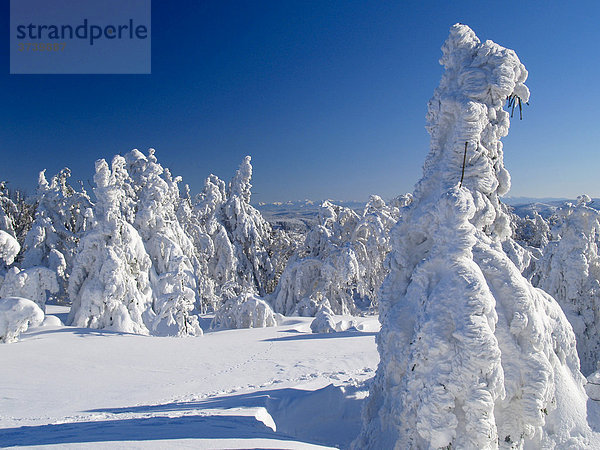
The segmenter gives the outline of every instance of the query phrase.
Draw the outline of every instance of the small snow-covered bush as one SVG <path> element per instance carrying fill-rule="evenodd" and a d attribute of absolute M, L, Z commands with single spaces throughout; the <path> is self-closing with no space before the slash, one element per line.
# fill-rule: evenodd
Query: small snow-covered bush
<path fill-rule="evenodd" d="M 36 326 L 42 323 L 44 319 L 44 312 L 32 301 L 27 299 L 16 297 L 7 297 L 5 298 L 0 298 L 0 342 L 7 343 L 16 342 L 20 334 L 28 329 L 29 326 Z"/>
<path fill-rule="evenodd" d="M 266 301 L 250 292 L 246 292 L 225 302 L 217 312 L 211 324 L 211 328 L 218 329 L 256 328 L 277 326 L 277 316 Z"/>
<path fill-rule="evenodd" d="M 336 323 L 334 318 L 333 313 L 330 308 L 325 305 L 319 311 L 310 325 L 311 331 L 314 333 L 332 333 L 336 332 Z"/>

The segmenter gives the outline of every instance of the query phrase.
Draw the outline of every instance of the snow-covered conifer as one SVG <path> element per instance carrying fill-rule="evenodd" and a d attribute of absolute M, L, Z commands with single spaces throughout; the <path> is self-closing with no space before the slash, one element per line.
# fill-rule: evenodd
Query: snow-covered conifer
<path fill-rule="evenodd" d="M 90 200 L 85 190 L 77 191 L 66 183 L 70 175 L 70 169 L 63 169 L 48 182 L 45 176 L 45 171 L 40 172 L 38 182 L 37 207 L 33 223 L 25 238 L 20 264 L 21 268 L 26 269 L 37 267 L 44 267 L 54 272 L 58 282 L 59 291 L 57 295 L 61 300 L 66 300 L 68 269 L 72 266 L 72 262 L 80 235 L 85 231 L 85 210 L 91 206 Z"/>
<path fill-rule="evenodd" d="M 155 335 L 196 335 L 203 334 L 194 311 L 196 305 L 197 289 L 197 273 L 199 262 L 196 257 L 193 243 L 180 225 L 176 212 L 179 205 L 179 189 L 177 183 L 180 179 L 173 179 L 169 172 L 160 165 L 154 155 L 154 149 L 150 149 L 147 157 L 137 150 L 133 150 L 125 155 L 133 187 L 136 192 L 136 208 L 135 219 L 133 224 L 143 241 L 145 249 L 151 260 L 150 280 L 152 284 L 154 321 L 149 326 L 151 333 Z"/>
<path fill-rule="evenodd" d="M 378 195 L 371 195 L 366 205 L 361 218 L 354 231 L 351 242 L 353 249 L 357 256 L 360 272 L 356 290 L 357 297 L 373 309 L 377 310 L 377 293 L 387 272 L 384 262 L 387 255 L 391 249 L 389 241 L 390 231 L 399 218 L 400 210 L 407 206 L 411 202 L 398 201 L 400 208 L 386 204 Z"/>
<path fill-rule="evenodd" d="M 12 200 L 10 199 L 6 185 L 6 182 L 2 181 L 4 182 L 0 182 L 0 231 L 3 231 L 16 238 L 16 234 L 14 228 L 14 221 L 12 216 L 14 215 L 16 210 L 16 206 Z"/>
<path fill-rule="evenodd" d="M 50 295 L 58 293 L 59 287 L 57 280 L 56 273 L 48 268 L 40 266 L 33 267 L 26 269 L 20 269 L 13 266 L 7 272 L 0 284 L 0 297 L 4 298 L 9 297 L 19 297 L 28 299 L 34 301 L 44 312 L 46 302 Z"/>
<path fill-rule="evenodd" d="M 258 328 L 263 327 L 271 327 L 277 325 L 277 316 L 273 311 L 268 303 L 249 290 L 244 292 L 238 296 L 225 301 L 221 307 L 216 313 L 214 318 L 211 324 L 211 328 L 216 329 Z"/>
<path fill-rule="evenodd" d="M 502 137 L 508 134 L 509 114 L 501 108 L 508 97 L 517 96 L 523 104 L 530 96 L 524 82 L 528 74 L 514 52 L 489 41 L 481 42 L 469 27 L 458 24 L 452 27 L 440 61 L 446 71 L 428 106 L 428 130 L 431 135 L 431 149 L 425 163 L 423 176 L 415 188 L 414 199 L 392 231 L 389 274 L 383 284 L 380 305 L 382 328 L 377 339 L 380 362 L 363 415 L 364 426 L 354 448 L 511 448 L 584 447 L 590 429 L 585 421 L 585 396 L 573 331 L 555 299 L 528 283 L 503 251 L 501 242 L 511 234 L 508 218 L 498 199 L 509 190 L 510 178 L 503 164 Z"/>
<path fill-rule="evenodd" d="M 213 281 L 215 296 L 207 302 L 206 306 L 210 309 L 217 310 L 221 299 L 226 299 L 234 297 L 241 293 L 241 286 L 237 277 L 237 260 L 233 245 L 223 224 L 222 209 L 227 199 L 226 184 L 216 176 L 211 174 L 206 180 L 198 201 L 193 210 L 198 225 L 194 229 L 192 236 L 195 245 L 202 255 L 206 255 L 206 262 L 208 269 L 209 279 Z"/>
<path fill-rule="evenodd" d="M 20 250 L 20 246 L 16 238 L 4 230 L 0 230 L 0 276 L 4 275 L 3 274 L 2 267 L 7 267 L 13 264 L 14 261 Z"/>
<path fill-rule="evenodd" d="M 334 314 L 348 314 L 355 311 L 354 298 L 360 274 L 360 269 L 356 254 L 351 243 L 361 217 L 351 209 L 324 201 L 319 211 L 318 224 L 309 232 L 304 243 L 290 259 L 272 296 L 272 303 L 276 312 L 286 315 L 302 314 L 305 310 L 315 314 L 323 301 L 327 300 Z M 315 305 L 309 308 L 309 304 Z"/>
<path fill-rule="evenodd" d="M 332 310 L 328 306 L 327 304 L 323 304 L 315 316 L 314 320 L 310 324 L 311 331 L 314 333 L 332 333 L 336 332 L 336 323 L 334 319 Z"/>
<path fill-rule="evenodd" d="M 237 273 L 243 287 L 256 289 L 259 295 L 263 296 L 274 289 L 276 282 L 274 277 L 275 271 L 271 259 L 270 250 L 273 232 L 270 225 L 254 207 L 250 205 L 252 168 L 250 156 L 246 156 L 229 185 L 227 195 L 227 200 L 223 206 L 223 220 L 230 240 L 236 253 L 237 265 Z"/>
<path fill-rule="evenodd" d="M 599 253 L 600 221 L 600 212 L 587 205 L 591 199 L 585 195 L 579 197 L 577 205 L 569 203 L 557 211 L 558 223 L 553 229 L 554 240 L 544 247 L 543 255 L 536 264 L 536 273 L 537 285 L 555 298 L 560 304 L 572 325 L 577 338 L 577 347 L 583 374 L 588 375 L 597 370 L 597 364 L 600 360 L 600 257 Z"/>
<path fill-rule="evenodd" d="M 149 334 L 147 324 L 153 323 L 154 315 L 152 308 L 152 293 L 149 277 L 151 262 L 139 234 L 126 218 L 131 220 L 135 217 L 132 205 L 132 194 L 130 180 L 127 173 L 125 158 L 116 155 L 110 169 L 105 160 L 97 160 L 94 179 L 96 200 L 93 224 L 80 240 L 69 282 L 69 294 L 72 301 L 69 323 L 75 326 L 105 329 L 142 334 Z"/>

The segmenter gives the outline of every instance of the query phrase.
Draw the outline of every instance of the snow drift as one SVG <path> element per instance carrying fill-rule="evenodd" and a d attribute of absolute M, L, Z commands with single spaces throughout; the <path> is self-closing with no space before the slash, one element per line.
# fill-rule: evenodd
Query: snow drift
<path fill-rule="evenodd" d="M 509 114 L 501 108 L 509 96 L 516 96 L 528 102 L 527 72 L 515 53 L 490 41 L 481 42 L 467 25 L 454 25 L 442 49 L 445 72 L 428 106 L 428 130 L 431 135 L 431 149 L 425 162 L 423 177 L 416 186 L 413 201 L 391 233 L 392 251 L 388 259 L 390 272 L 383 285 L 380 309 L 381 332 L 376 339 L 381 359 L 363 415 L 364 426 L 354 448 L 504 448 L 585 446 L 590 430 L 586 421 L 586 400 L 573 331 L 555 299 L 528 283 L 502 249 L 502 241 L 510 237 L 509 219 L 498 199 L 510 189 L 510 177 L 504 166 L 501 138 L 509 133 Z"/>

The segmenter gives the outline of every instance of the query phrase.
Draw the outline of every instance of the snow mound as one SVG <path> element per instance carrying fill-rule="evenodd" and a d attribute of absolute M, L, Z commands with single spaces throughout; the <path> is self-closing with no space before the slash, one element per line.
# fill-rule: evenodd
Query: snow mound
<path fill-rule="evenodd" d="M 331 333 L 336 332 L 336 323 L 334 318 L 333 313 L 329 307 L 323 306 L 316 315 L 314 320 L 310 324 L 311 331 L 314 333 Z"/>
<path fill-rule="evenodd" d="M 27 299 L 16 297 L 8 297 L 6 298 L 0 298 L 0 342 L 7 343 L 16 342 L 20 334 L 28 329 L 29 326 L 36 326 L 42 323 L 44 319 L 44 313 L 36 303 Z"/>
<path fill-rule="evenodd" d="M 363 415 L 363 430 L 353 445 L 357 448 L 547 448 L 589 445 L 591 431 L 586 421 L 586 400 L 573 331 L 558 303 L 546 293 L 533 287 L 504 252 L 501 243 L 511 236 L 510 221 L 498 198 L 510 188 L 510 177 L 503 164 L 502 137 L 508 135 L 509 115 L 502 107 L 508 97 L 517 96 L 523 103 L 529 100 L 525 69 L 514 52 L 489 41 L 481 42 L 469 27 L 459 24 L 452 26 L 440 62 L 446 69 L 428 107 L 428 130 L 431 135 L 431 148 L 425 163 L 423 176 L 415 188 L 413 203 L 406 209 L 391 234 L 392 251 L 388 259 L 390 271 L 382 286 L 380 304 L 381 331 L 377 338 L 380 362 Z"/>
<path fill-rule="evenodd" d="M 250 292 L 246 292 L 225 302 L 221 308 L 217 311 L 211 324 L 211 328 L 216 329 L 230 329 L 272 327 L 278 325 L 278 315 L 274 313 L 268 303 L 261 298 Z"/>

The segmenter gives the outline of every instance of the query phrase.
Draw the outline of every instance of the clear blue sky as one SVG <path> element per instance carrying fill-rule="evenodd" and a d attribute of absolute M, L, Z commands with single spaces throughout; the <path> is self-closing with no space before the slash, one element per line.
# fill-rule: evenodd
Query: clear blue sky
<path fill-rule="evenodd" d="M 598 123 L 600 92 L 600 2 L 440 2 L 210 1 L 152 1 L 152 75 L 9 75 L 8 58 L 9 2 L 4 0 L 0 21 L 5 39 L 0 77 L 2 100 L 0 108 L 0 179 L 10 180 L 12 186 L 34 190 L 38 171 L 47 167 L 49 175 L 68 165 L 77 179 L 92 179 L 94 161 L 136 148 L 156 147 L 159 160 L 198 192 L 209 172 L 228 180 L 246 153 L 252 155 L 254 168 L 254 201 L 326 198 L 364 200 L 373 192 L 388 198 L 413 189 L 428 149 L 429 137 L 424 128 L 426 105 L 441 76 L 440 49 L 453 22 L 469 24 L 482 40 L 490 39 L 515 50 L 530 73 L 531 105 L 524 110 L 524 121 L 515 120 L 505 141 L 505 163 L 513 177 L 511 196 L 574 196 L 584 192 L 600 197 L 600 127 Z"/>

